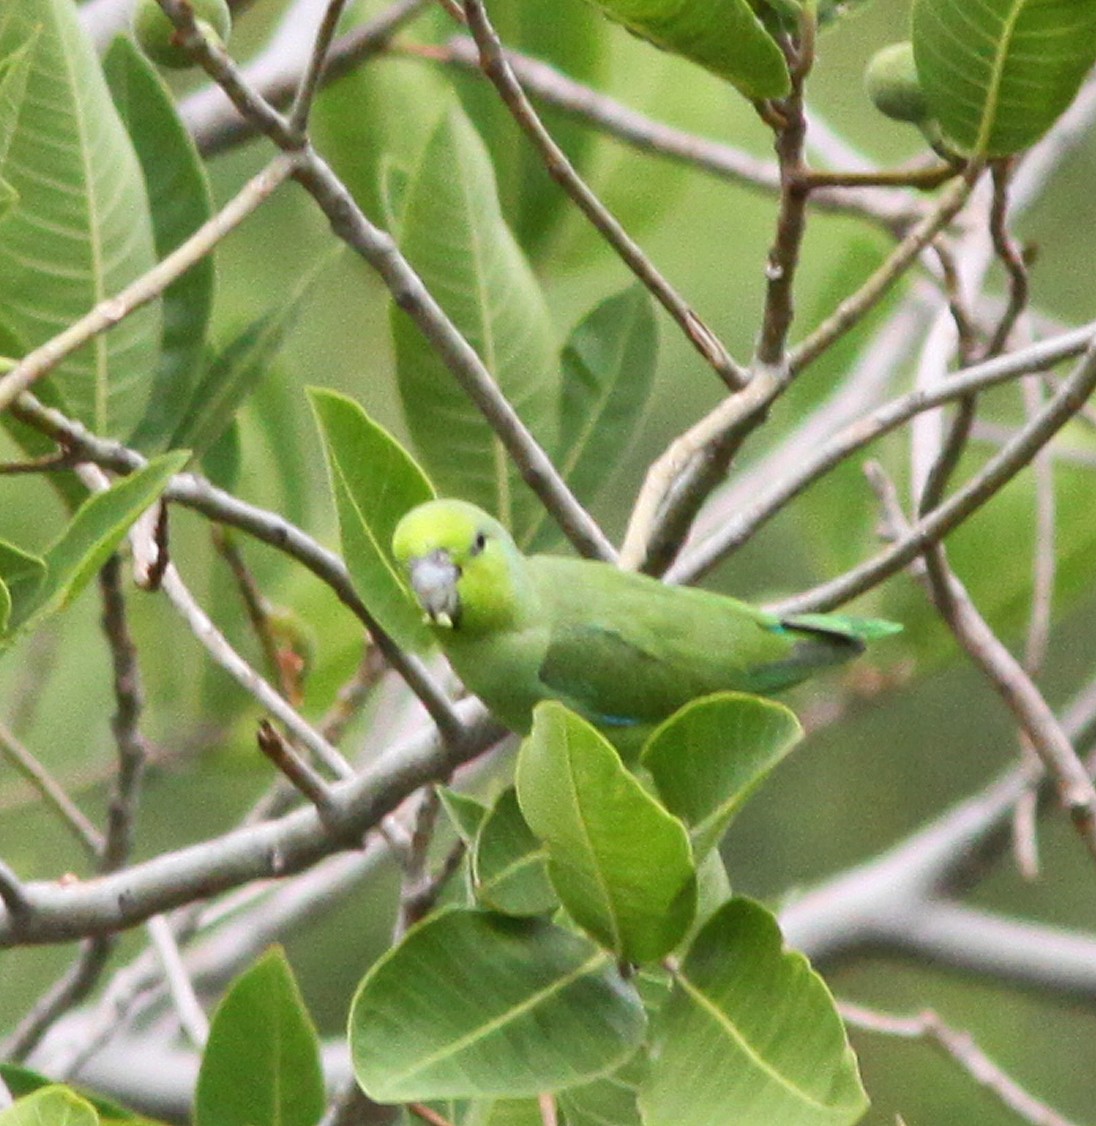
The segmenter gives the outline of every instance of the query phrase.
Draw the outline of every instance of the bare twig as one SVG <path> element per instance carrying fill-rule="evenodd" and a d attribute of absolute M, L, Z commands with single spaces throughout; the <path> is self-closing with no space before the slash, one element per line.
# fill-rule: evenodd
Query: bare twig
<path fill-rule="evenodd" d="M 984 466 L 980 471 L 927 516 L 912 526 L 909 534 L 873 558 L 836 579 L 781 603 L 777 609 L 783 613 L 829 608 L 847 601 L 897 572 L 930 545 L 940 540 L 993 496 L 1026 465 L 1045 444 L 1069 421 L 1096 386 L 1096 349 L 1091 349 L 1049 404 Z"/>
<path fill-rule="evenodd" d="M 1012 170 L 1011 163 L 994 164 L 992 169 L 994 190 L 989 227 L 995 253 L 1005 269 L 1009 280 L 1009 294 L 1007 306 L 988 344 L 986 356 L 994 356 L 1005 349 L 1012 331 L 1028 303 L 1030 290 L 1027 266 L 1022 251 L 1016 244 L 1008 230 L 1008 188 Z"/>
<path fill-rule="evenodd" d="M 26 356 L 7 374 L 0 378 L 0 412 L 9 407 L 18 395 L 52 370 L 74 351 L 118 323 L 137 309 L 157 297 L 172 283 L 203 257 L 260 205 L 294 172 L 294 159 L 281 155 L 276 157 L 223 208 L 162 261 L 116 295 L 101 302 L 86 315 Z"/>
<path fill-rule="evenodd" d="M 0 752 L 38 792 L 54 811 L 93 860 L 98 860 L 104 846 L 104 839 L 101 833 L 72 800 L 61 786 L 38 760 L 4 724 L 0 723 Z"/>
<path fill-rule="evenodd" d="M 16 922 L 29 906 L 22 883 L 14 872 L 7 864 L 0 860 L 0 900 L 6 907 Z"/>
<path fill-rule="evenodd" d="M 182 1027 L 194 1046 L 200 1050 L 205 1047 L 209 1031 L 209 1023 L 198 999 L 182 958 L 177 938 L 165 916 L 157 915 L 148 920 L 146 927 L 164 975 L 172 1001 Z"/>
<path fill-rule="evenodd" d="M 232 647 L 208 617 L 182 581 L 174 565 L 169 565 L 164 576 L 163 589 L 169 600 L 183 618 L 194 635 L 214 660 L 269 712 L 273 715 L 339 779 L 353 776 L 353 770 L 340 753 L 294 710 L 278 692 L 249 665 Z"/>
<path fill-rule="evenodd" d="M 468 24 L 479 48 L 483 72 L 495 86 L 508 110 L 539 153 L 547 170 L 610 245 L 677 323 L 694 347 L 732 390 L 744 386 L 749 374 L 735 363 L 720 340 L 662 275 L 641 248 L 585 182 L 544 126 L 517 79 L 481 0 L 463 0 Z"/>
<path fill-rule="evenodd" d="M 1005 1106 L 1033 1126 L 1074 1126 L 1071 1122 L 1030 1094 L 980 1049 L 969 1033 L 954 1029 L 946 1023 L 933 1010 L 925 1010 L 915 1016 L 903 1017 L 880 1012 L 846 1002 L 838 1002 L 838 1009 L 843 1019 L 852 1026 L 871 1032 L 896 1037 L 925 1040 L 940 1049 L 981 1086 L 991 1093 Z"/>
<path fill-rule="evenodd" d="M 554 1095 L 549 1092 L 543 1092 L 538 1097 L 538 1106 L 543 1126 L 558 1126 L 559 1120 L 557 1104 Z"/>
<path fill-rule="evenodd" d="M 346 5 L 346 0 L 329 0 L 323 19 L 318 30 L 303 74 L 288 114 L 289 126 L 303 138 L 306 134 L 311 107 L 322 76 L 336 29 Z"/>
<path fill-rule="evenodd" d="M 1024 652 L 1024 666 L 1029 675 L 1035 676 L 1044 664 L 1049 644 L 1056 570 L 1056 518 L 1054 460 L 1049 447 L 1045 447 L 1032 460 L 1035 489 L 1035 518 L 1031 608 Z M 1020 383 L 1028 419 L 1036 416 L 1043 404 L 1042 383 L 1034 377 L 1027 377 Z"/>
<path fill-rule="evenodd" d="M 439 1113 L 422 1103 L 408 1103 L 405 1107 L 411 1115 L 432 1126 L 453 1126 L 452 1122 Z"/>
<path fill-rule="evenodd" d="M 270 722 L 264 719 L 258 724 L 257 741 L 260 749 L 294 786 L 302 794 L 314 805 L 323 820 L 328 823 L 331 819 L 333 809 L 329 787 L 320 775 L 309 766 L 293 749 Z"/>

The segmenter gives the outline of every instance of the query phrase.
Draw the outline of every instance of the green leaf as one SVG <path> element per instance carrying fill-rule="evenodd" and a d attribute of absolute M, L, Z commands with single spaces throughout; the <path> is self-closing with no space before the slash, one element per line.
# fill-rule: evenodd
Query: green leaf
<path fill-rule="evenodd" d="M 739 693 L 721 693 L 692 701 L 664 722 L 650 737 L 641 755 L 641 762 L 650 772 L 665 807 L 688 825 L 696 857 L 702 857 L 719 842 L 738 809 L 774 767 L 800 740 L 804 732 L 791 710 L 773 701 Z"/>
<path fill-rule="evenodd" d="M 228 426 L 206 451 L 200 460 L 202 472 L 215 486 L 230 492 L 236 491 L 241 471 L 243 455 L 239 419 L 234 417 Z"/>
<path fill-rule="evenodd" d="M 482 142 L 459 108 L 453 105 L 438 122 L 407 189 L 400 245 L 429 289 L 481 358 L 506 396 L 543 445 L 554 446 L 559 375 L 552 325 L 540 287 L 501 216 L 490 163 Z M 540 508 L 499 441 L 433 348 L 403 311 L 393 306 L 392 317 L 399 389 L 411 434 L 424 465 L 442 493 L 462 497 L 494 513 L 521 538 Z"/>
<path fill-rule="evenodd" d="M 36 597 L 46 576 L 46 563 L 40 557 L 28 554 L 16 546 L 0 540 L 0 580 L 3 584 L 6 597 L 7 614 L 0 612 L 0 635 L 4 634 L 12 617 L 21 615 L 22 607 L 30 604 Z"/>
<path fill-rule="evenodd" d="M 195 1126 L 316 1126 L 325 1108 L 325 1091 L 317 1036 L 284 953 L 275 946 L 237 978 L 215 1012 L 200 1069 L 195 1099 Z"/>
<path fill-rule="evenodd" d="M 323 257 L 301 280 L 285 302 L 256 319 L 217 356 L 195 389 L 185 410 L 176 420 L 176 427 L 170 443 L 172 448 L 189 448 L 199 457 L 215 443 L 236 415 L 242 403 L 269 371 L 288 334 L 295 325 L 301 309 L 317 278 L 331 260 Z"/>
<path fill-rule="evenodd" d="M 582 1086 L 571 1088 L 559 1094 L 559 1106 L 564 1115 L 567 1126 L 641 1126 L 641 1118 L 637 1102 L 638 1088 L 646 1073 L 648 1065 L 646 1051 L 640 1051 L 613 1074 Z"/>
<path fill-rule="evenodd" d="M 463 105 L 487 147 L 494 169 L 503 214 L 522 247 L 534 258 L 556 246 L 552 238 L 571 209 L 568 197 L 550 177 L 540 154 L 531 145 L 494 88 L 478 74 L 451 74 Z M 526 0 L 498 0 L 491 4 L 491 20 L 506 47 L 559 68 L 577 82 L 597 86 L 606 67 L 608 39 L 604 22 L 587 0 L 555 0 L 551 3 L 530 3 Z M 542 104 L 536 107 L 548 131 L 583 175 L 588 172 L 597 134 L 572 116 Z"/>
<path fill-rule="evenodd" d="M 650 395 L 657 363 L 658 335 L 652 302 L 646 289 L 638 283 L 602 301 L 574 329 L 561 354 L 562 373 L 560 435 L 555 463 L 577 496 L 585 502 L 591 501 L 612 477 L 606 466 L 618 463 L 633 442 Z"/>
<path fill-rule="evenodd" d="M 477 910 L 447 909 L 430 916 L 376 963 L 363 980 L 354 999 L 350 1017 L 350 1044 L 354 1072 L 365 1093 L 381 1102 L 470 1097 L 523 1097 L 576 1085 L 612 1070 L 633 1052 L 645 1033 L 645 1017 L 635 990 L 621 979 L 611 957 L 580 936 L 539 919 L 517 919 Z"/>
<path fill-rule="evenodd" d="M 95 494 L 82 504 L 60 537 L 44 556 L 45 578 L 32 597 L 17 605 L 11 631 L 6 640 L 10 641 L 15 632 L 28 629 L 47 615 L 65 607 L 76 597 L 112 554 L 133 523 L 158 497 L 174 474 L 181 470 L 189 456 L 188 451 L 177 451 L 151 460 L 144 468 L 118 481 L 105 491 Z"/>
<path fill-rule="evenodd" d="M 521 814 L 515 790 L 511 787 L 502 793 L 480 827 L 472 856 L 472 879 L 476 897 L 483 905 L 509 915 L 523 916 L 545 914 L 557 909 L 559 903 L 548 876 L 546 855 L 543 845 L 534 835 Z"/>
<path fill-rule="evenodd" d="M 916 0 L 913 10 L 912 33 L 917 71 L 929 104 L 946 137 L 964 152 L 992 157 L 1006 156 L 1031 146 L 1067 108 L 1096 59 L 1096 4 L 1074 0 L 982 0 L 976 5 L 963 0 Z"/>
<path fill-rule="evenodd" d="M 156 264 L 145 182 L 129 139 L 113 104 L 91 45 L 82 32 L 72 0 L 6 0 L 0 7 L 0 59 L 12 55 L 37 35 L 16 124 L 0 157 L 0 178 L 18 193 L 18 202 L 4 215 L 0 248 L 0 305 L 9 328 L 30 348 L 37 347 Z M 49 378 L 63 394 L 68 410 L 98 434 L 127 435 L 148 402 L 159 351 L 161 308 L 154 301 L 63 361 Z"/>
<path fill-rule="evenodd" d="M 42 1088 L 16 1102 L 9 1108 L 0 1112 L 0 1126 L 98 1126 L 99 1118 L 91 1104 L 66 1086 L 54 1085 Z"/>
<path fill-rule="evenodd" d="M 213 205 L 208 179 L 193 141 L 178 116 L 172 96 L 153 65 L 128 37 L 118 36 L 103 59 L 104 72 L 116 106 L 129 133 L 142 168 L 149 198 L 156 254 L 164 259 L 213 215 Z M 213 255 L 205 256 L 165 290 L 162 297 L 163 323 L 161 359 L 148 408 L 129 442 L 144 450 L 159 448 L 173 432 L 183 414 L 199 374 L 212 307 L 215 281 Z"/>
<path fill-rule="evenodd" d="M 856 1062 L 828 989 L 801 953 L 783 950 L 780 932 L 771 914 L 756 902 L 735 898 L 719 910 L 699 932 L 677 974 L 671 997 L 654 1021 L 650 1075 L 639 1097 L 645 1126 L 682 1126 L 682 1106 L 689 1107 L 688 1126 L 773 1126 L 852 1126 L 869 1105 L 859 1080 Z"/>
<path fill-rule="evenodd" d="M 100 1095 L 75 1087 L 69 1089 L 90 1104 L 104 1125 L 122 1121 L 132 1126 L 160 1126 L 157 1122 L 139 1115 Z M 0 1062 L 0 1078 L 11 1094 L 16 1100 L 41 1089 L 53 1086 L 54 1081 L 28 1068 L 13 1064 Z M 42 1126 L 53 1126 L 51 1120 Z"/>
<path fill-rule="evenodd" d="M 407 589 L 391 554 L 392 535 L 399 520 L 412 508 L 435 496 L 431 483 L 413 459 L 388 432 L 371 420 L 353 399 L 332 391 L 312 387 L 308 393 L 323 437 L 338 514 L 343 554 L 358 593 L 382 627 L 401 645 L 420 650 L 431 644 L 421 613 Z"/>
<path fill-rule="evenodd" d="M 596 6 L 637 35 L 663 49 L 682 56 L 730 82 L 746 97 L 756 99 L 782 96 L 790 91 L 790 80 L 783 53 L 746 0 L 594 0 Z"/>
<path fill-rule="evenodd" d="M 0 635 L 3 635 L 7 630 L 12 608 L 12 598 L 6 583 L 0 578 Z"/>
<path fill-rule="evenodd" d="M 685 827 L 654 800 L 624 766 L 617 752 L 593 727 L 554 700 L 537 705 L 531 734 L 521 746 L 516 771 L 518 799 L 528 824 L 548 848 L 550 878 L 567 912 L 620 959 L 642 963 L 662 957 L 680 941 L 691 923 L 695 909 L 696 881 L 691 849 Z"/>
<path fill-rule="evenodd" d="M 467 846 L 472 846 L 480 827 L 490 811 L 488 806 L 469 796 L 444 786 L 438 786 L 438 794 L 444 808 L 458 835 Z"/>

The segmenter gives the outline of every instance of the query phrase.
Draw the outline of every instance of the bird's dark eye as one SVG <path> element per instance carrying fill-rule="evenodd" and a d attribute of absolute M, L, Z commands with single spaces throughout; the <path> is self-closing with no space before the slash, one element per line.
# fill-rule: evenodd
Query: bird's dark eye
<path fill-rule="evenodd" d="M 471 555 L 475 556 L 482 552 L 486 546 L 487 538 L 485 532 L 479 532 L 476 536 L 471 549 Z"/>

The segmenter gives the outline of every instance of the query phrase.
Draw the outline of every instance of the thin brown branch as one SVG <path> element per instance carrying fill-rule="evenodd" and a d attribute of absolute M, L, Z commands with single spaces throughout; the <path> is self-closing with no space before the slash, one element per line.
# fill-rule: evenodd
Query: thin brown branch
<path fill-rule="evenodd" d="M 925 1010 L 913 1016 L 905 1017 L 884 1013 L 847 1002 L 838 1002 L 840 1016 L 849 1024 L 865 1031 L 894 1037 L 923 1040 L 938 1048 L 976 1082 L 1006 1107 L 1032 1126 L 1075 1126 L 1071 1122 L 1030 1094 L 980 1048 L 969 1033 L 952 1028 L 932 1010 Z"/>
<path fill-rule="evenodd" d="M 542 1092 L 538 1097 L 538 1106 L 543 1126 L 559 1126 L 559 1117 L 557 1104 L 554 1095 L 549 1092 Z"/>
<path fill-rule="evenodd" d="M 331 822 L 333 806 L 330 789 L 320 774 L 314 770 L 294 750 L 287 741 L 267 719 L 259 722 L 257 733 L 257 742 L 261 751 L 292 784 L 301 793 L 314 805 L 324 823 Z"/>
<path fill-rule="evenodd" d="M 405 1106 L 410 1114 L 431 1126 L 453 1126 L 452 1122 L 439 1113 L 422 1103 L 410 1103 Z"/>
<path fill-rule="evenodd" d="M 1054 459 L 1048 446 L 1036 455 L 1032 463 L 1035 491 L 1035 517 L 1031 607 L 1024 649 L 1024 666 L 1029 675 L 1036 676 L 1045 662 L 1049 645 L 1056 574 L 1056 512 L 1054 470 Z M 1043 404 L 1042 381 L 1030 376 L 1020 382 L 1028 420 L 1036 415 Z"/>
<path fill-rule="evenodd" d="M 720 340 L 672 286 L 617 219 L 584 181 L 566 155 L 544 126 L 515 75 L 482 0 L 463 0 L 468 24 L 479 49 L 483 72 L 496 88 L 504 104 L 543 160 L 546 169 L 628 267 L 677 323 L 691 344 L 731 389 L 741 388 L 748 379 L 748 372 L 735 363 Z"/>
<path fill-rule="evenodd" d="M 992 165 L 992 175 L 994 191 L 990 211 L 989 228 L 995 253 L 1005 269 L 1009 281 L 1007 306 L 987 346 L 986 356 L 991 357 L 1003 351 L 1018 320 L 1029 302 L 1030 288 L 1027 266 L 1023 252 L 1013 239 L 1008 229 L 1008 188 L 1013 168 L 1011 161 Z"/>
<path fill-rule="evenodd" d="M 289 127 L 303 139 L 307 132 L 310 111 L 322 76 L 338 23 L 346 6 L 347 0 L 330 0 L 315 38 L 310 54 L 288 114 Z"/>
<path fill-rule="evenodd" d="M 388 665 L 381 650 L 367 639 L 361 662 L 352 677 L 339 688 L 334 701 L 320 721 L 318 727 L 325 738 L 335 745 L 339 744 L 348 725 L 364 704 Z"/>

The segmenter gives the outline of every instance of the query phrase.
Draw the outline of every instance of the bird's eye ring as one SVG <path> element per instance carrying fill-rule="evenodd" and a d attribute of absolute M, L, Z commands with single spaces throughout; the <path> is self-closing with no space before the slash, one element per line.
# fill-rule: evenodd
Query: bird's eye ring
<path fill-rule="evenodd" d="M 472 546 L 471 553 L 473 555 L 477 555 L 483 551 L 486 545 L 487 539 L 486 534 L 481 531 L 476 536 Z"/>

